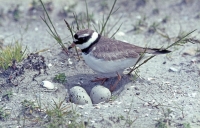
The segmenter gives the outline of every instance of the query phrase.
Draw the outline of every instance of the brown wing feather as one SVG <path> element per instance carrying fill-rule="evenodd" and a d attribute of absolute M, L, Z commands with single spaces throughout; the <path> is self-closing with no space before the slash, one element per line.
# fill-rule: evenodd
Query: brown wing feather
<path fill-rule="evenodd" d="M 93 46 L 97 48 L 94 51 L 93 49 L 93 54 L 96 58 L 108 60 L 113 60 L 127 58 L 138 58 L 140 53 L 144 52 L 145 50 L 143 48 L 130 44 L 120 41 L 107 38 L 103 37 L 101 37 L 101 38 L 97 44 Z"/>

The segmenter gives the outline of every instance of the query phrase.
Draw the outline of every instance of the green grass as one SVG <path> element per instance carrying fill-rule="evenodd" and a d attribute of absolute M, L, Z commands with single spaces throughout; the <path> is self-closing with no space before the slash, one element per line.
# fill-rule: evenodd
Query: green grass
<path fill-rule="evenodd" d="M 48 117 L 48 126 L 51 127 L 56 127 L 60 126 L 64 127 L 65 123 L 65 119 L 64 116 L 68 114 L 68 112 L 69 106 L 63 106 L 63 103 L 66 101 L 64 100 L 62 101 L 61 101 L 58 103 L 57 104 L 54 100 L 54 105 L 50 107 L 52 108 L 46 108 L 46 113 Z"/>
<path fill-rule="evenodd" d="M 73 108 L 71 104 L 65 104 L 66 100 L 60 100 L 56 102 L 53 99 L 53 103 L 41 103 L 41 99 L 36 99 L 36 103 L 35 101 L 27 100 L 25 100 L 21 102 L 22 106 L 20 114 L 17 117 L 19 124 L 20 125 L 24 127 L 29 126 L 29 123 L 32 122 L 36 122 L 45 128 L 66 128 L 64 127 L 71 128 L 85 128 L 85 123 L 81 121 L 78 121 L 77 118 L 81 116 L 73 109 Z M 3 109 L 0 108 L 0 119 L 2 114 L 2 119 L 8 118 L 6 117 L 9 116 L 5 114 Z M 42 105 L 45 106 L 47 107 L 42 107 Z"/>
<path fill-rule="evenodd" d="M 3 121 L 7 119 L 8 119 L 9 115 L 10 117 L 10 112 L 6 111 L 7 110 L 3 107 L 0 107 L 0 120 L 4 120 Z"/>
<path fill-rule="evenodd" d="M 161 24 L 157 22 L 152 22 L 154 23 L 150 25 L 148 31 L 150 33 L 155 33 L 157 29 L 157 27 Z"/>
<path fill-rule="evenodd" d="M 48 108 L 46 108 L 46 112 L 45 113 L 47 114 L 48 122 L 46 123 L 46 127 L 51 128 L 65 127 L 72 128 L 85 128 L 85 127 L 84 123 L 80 121 L 78 123 L 77 118 L 79 117 L 79 113 L 78 115 L 75 110 L 74 112 L 71 106 L 72 105 L 64 105 L 65 101 L 66 103 L 65 99 L 63 100 L 61 100 L 57 102 L 54 101 L 54 104 L 52 105 Z"/>
<path fill-rule="evenodd" d="M 59 83 L 63 83 L 62 84 L 66 82 L 67 80 L 66 81 L 66 77 L 65 73 L 60 73 L 56 75 L 55 76 L 53 80 Z"/>
<path fill-rule="evenodd" d="M 14 61 L 18 62 L 22 61 L 26 54 L 25 55 L 26 47 L 25 50 L 23 50 L 22 45 L 22 44 L 17 41 L 13 44 L 10 44 L 4 47 L 0 48 L 0 68 L 4 69 L 5 70 L 10 66 L 12 66 L 13 62 Z"/>
<path fill-rule="evenodd" d="M 48 14 L 48 13 L 42 1 L 43 0 L 40 0 L 40 4 L 41 3 L 47 17 L 47 20 L 45 16 L 40 18 L 43 20 L 43 21 L 47 26 L 49 30 L 48 33 L 49 31 L 49 33 L 57 42 L 62 48 L 63 50 L 67 52 L 67 49 L 64 44 L 62 40 L 57 32 L 57 31 L 54 25 L 53 24 L 53 23 L 49 15 Z"/>
<path fill-rule="evenodd" d="M 135 31 L 138 35 L 142 30 L 143 28 L 147 26 L 146 20 L 146 16 L 144 16 L 146 15 L 142 16 L 142 18 L 137 21 L 136 24 L 133 25 L 133 29 L 131 30 L 128 31 L 130 32 L 131 31 Z"/>
<path fill-rule="evenodd" d="M 174 123 L 176 125 L 183 126 L 180 128 L 191 128 L 190 123 L 185 123 L 175 122 L 170 115 L 173 111 L 168 108 L 166 109 L 162 108 L 162 117 L 157 120 L 156 121 L 155 127 L 158 128 L 169 128 L 173 127 Z"/>
<path fill-rule="evenodd" d="M 190 124 L 191 123 L 183 123 L 183 128 L 192 128 Z"/>
<path fill-rule="evenodd" d="M 1 101 L 3 99 L 7 99 L 5 100 L 10 101 L 10 99 L 13 95 L 13 93 L 10 89 L 9 91 L 7 91 L 4 93 L 3 93 Z"/>

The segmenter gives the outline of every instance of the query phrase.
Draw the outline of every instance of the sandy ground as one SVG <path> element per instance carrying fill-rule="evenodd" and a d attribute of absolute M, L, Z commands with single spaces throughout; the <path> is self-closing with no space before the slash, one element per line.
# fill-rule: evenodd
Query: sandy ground
<path fill-rule="evenodd" d="M 118 87 L 113 93 L 113 101 L 93 106 L 75 106 L 75 111 L 82 115 L 76 120 L 88 122 L 86 127 L 101 128 L 112 128 L 134 127 L 136 128 L 159 127 L 159 123 L 174 128 L 196 128 L 200 127 L 200 81 L 199 77 L 200 73 L 200 60 L 198 50 L 200 45 L 195 42 L 196 44 L 188 43 L 183 46 L 172 48 L 172 53 L 155 57 L 139 69 L 140 78 L 134 81 L 132 77 L 124 76 Z M 95 74 L 83 61 L 78 61 L 75 55 L 75 51 L 71 51 L 69 55 L 63 52 L 60 47 L 47 31 L 47 27 L 40 18 L 44 14 L 40 11 L 29 13 L 31 0 L 13 2 L 10 0 L 0 0 L 0 9 L 2 10 L 0 16 L 0 37 L 6 45 L 22 38 L 23 46 L 28 48 L 27 53 L 34 53 L 44 49 L 49 49 L 39 54 L 45 57 L 46 65 L 52 64 L 52 66 L 47 68 L 47 74 L 43 73 L 36 77 L 34 82 L 32 79 L 34 75 L 38 73 L 38 71 L 27 69 L 24 74 L 16 78 L 17 87 L 6 82 L 6 77 L 2 72 L 0 77 L 1 87 L 0 93 L 1 95 L 0 105 L 5 110 L 11 110 L 9 118 L 5 120 L 1 119 L 0 124 L 1 128 L 30 127 L 44 127 L 48 122 L 43 121 L 35 122 L 28 117 L 24 123 L 21 103 L 25 100 L 36 102 L 39 96 L 43 107 L 53 104 L 53 99 L 57 102 L 61 99 L 66 99 L 65 104 L 69 105 L 68 98 L 68 90 L 75 85 L 80 85 L 89 93 L 92 87 L 99 83 L 92 83 L 91 80 L 99 75 Z M 108 25 L 108 29 L 117 19 L 122 18 L 119 24 L 123 23 L 121 28 L 114 38 L 126 41 L 140 46 L 157 47 L 167 46 L 171 43 L 173 43 L 173 38 L 178 36 L 182 32 L 187 33 L 195 29 L 198 29 L 190 35 L 190 38 L 200 40 L 199 32 L 200 23 L 200 2 L 196 0 L 170 0 L 166 1 L 162 0 L 136 0 L 132 1 L 128 0 L 117 0 L 116 8 L 120 7 L 117 12 L 113 14 Z M 53 1 L 52 9 L 50 15 L 57 30 L 64 42 L 72 41 L 70 34 L 63 20 L 66 19 L 69 23 L 73 22 L 72 12 L 65 16 L 59 14 L 59 11 L 73 3 L 72 1 Z M 108 13 L 113 1 L 106 2 L 95 0 L 88 0 L 89 12 L 93 13 L 95 22 L 101 21 L 102 15 Z M 58 89 L 54 91 L 45 89 L 40 86 L 41 81 L 46 80 L 50 81 L 59 73 L 65 73 L 67 80 L 66 84 L 54 83 Z M 78 14 L 85 11 L 85 2 L 76 0 L 77 4 L 73 10 Z M 20 16 L 17 20 L 13 18 L 13 10 L 19 5 Z M 152 24 L 159 23 L 156 33 L 150 29 Z M 104 86 L 107 87 L 115 81 L 115 77 L 106 82 Z M 9 100 L 2 97 L 9 92 L 13 92 Z M 138 30 L 134 30 L 134 26 L 137 26 L 139 20 L 143 21 Z M 169 36 L 172 40 L 168 40 L 159 34 L 161 32 Z M 108 7 L 103 8 L 103 3 L 107 3 Z M 74 64 L 69 64 L 69 57 Z M 162 20 L 167 17 L 166 22 Z M 146 19 L 142 20 L 145 15 Z M 115 27 L 111 33 L 115 31 Z M 28 26 L 27 30 L 24 29 Z"/>

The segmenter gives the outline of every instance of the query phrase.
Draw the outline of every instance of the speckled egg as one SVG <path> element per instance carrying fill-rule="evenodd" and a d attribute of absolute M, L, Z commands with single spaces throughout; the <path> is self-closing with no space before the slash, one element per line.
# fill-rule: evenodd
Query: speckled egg
<path fill-rule="evenodd" d="M 108 101 L 110 99 L 111 95 L 111 93 L 109 89 L 105 87 L 100 85 L 95 85 L 97 86 L 93 87 L 90 93 L 90 97 L 92 100 L 93 104 L 97 104 L 101 102 Z"/>
<path fill-rule="evenodd" d="M 70 93 L 69 97 L 71 101 L 72 102 L 76 104 L 83 105 L 88 104 L 92 104 L 92 102 L 89 96 L 85 90 L 84 88 L 83 90 L 83 88 L 79 86 L 75 86 L 71 88 L 69 92 Z"/>

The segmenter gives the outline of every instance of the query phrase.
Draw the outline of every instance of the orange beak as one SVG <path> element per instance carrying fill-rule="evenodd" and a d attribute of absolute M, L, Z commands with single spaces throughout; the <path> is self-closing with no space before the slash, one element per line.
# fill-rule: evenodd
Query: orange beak
<path fill-rule="evenodd" d="M 69 50 L 75 46 L 76 44 L 74 42 L 68 47 L 68 51 Z"/>

